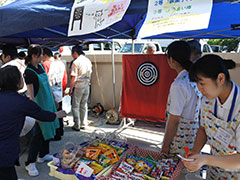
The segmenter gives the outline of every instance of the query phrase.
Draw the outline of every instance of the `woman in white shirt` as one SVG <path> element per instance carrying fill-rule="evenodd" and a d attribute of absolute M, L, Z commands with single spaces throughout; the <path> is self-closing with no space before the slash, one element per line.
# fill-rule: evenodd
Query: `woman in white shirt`
<path fill-rule="evenodd" d="M 200 125 L 194 146 L 189 158 L 194 159 L 194 161 L 190 162 L 183 161 L 186 167 L 191 173 L 199 169 L 204 165 L 208 165 L 207 179 L 216 179 L 220 180 L 225 179 L 240 179 L 240 131 L 239 127 L 240 119 L 240 89 L 235 83 L 230 80 L 228 69 L 235 67 L 235 63 L 233 61 L 225 60 L 216 55 L 205 55 L 196 62 L 192 67 L 190 71 L 190 79 L 196 82 L 199 89 L 205 97 L 203 98 L 201 108 Z M 209 144 L 211 148 L 211 155 L 205 155 L 199 154 L 205 143 Z"/>
<path fill-rule="evenodd" d="M 189 78 L 188 71 L 192 63 L 190 60 L 190 55 L 191 51 L 190 47 L 188 43 L 184 41 L 175 41 L 168 46 L 167 50 L 168 62 L 170 67 L 176 71 L 179 74 L 171 85 L 169 94 L 168 98 L 167 109 L 167 124 L 162 149 L 162 153 L 178 153 L 183 154 L 185 153 L 184 148 L 187 147 L 192 149 L 198 127 L 198 119 L 200 104 L 200 100 L 201 94 L 198 90 L 196 84 L 190 83 Z"/>

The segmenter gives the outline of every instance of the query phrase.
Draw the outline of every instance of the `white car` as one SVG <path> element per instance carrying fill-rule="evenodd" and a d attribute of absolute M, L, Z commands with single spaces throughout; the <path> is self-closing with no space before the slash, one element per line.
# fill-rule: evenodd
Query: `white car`
<path fill-rule="evenodd" d="M 148 44 L 154 44 L 156 47 L 156 52 L 154 53 L 163 53 L 161 46 L 159 43 L 160 42 L 146 41 L 136 41 L 138 42 L 134 42 L 134 53 L 137 54 L 145 54 L 147 49 Z M 120 51 L 120 53 L 132 53 L 132 43 L 125 43 Z"/>
<path fill-rule="evenodd" d="M 83 50 L 86 55 L 97 54 L 111 54 L 112 52 L 112 41 L 91 40 L 92 41 L 86 41 L 83 43 L 78 45 L 82 46 Z M 71 50 L 73 46 L 63 46 L 62 49 L 61 55 L 64 56 L 71 56 Z M 113 41 L 114 45 L 114 53 L 119 53 L 119 52 L 121 48 L 121 44 L 119 42 L 115 41 Z"/>

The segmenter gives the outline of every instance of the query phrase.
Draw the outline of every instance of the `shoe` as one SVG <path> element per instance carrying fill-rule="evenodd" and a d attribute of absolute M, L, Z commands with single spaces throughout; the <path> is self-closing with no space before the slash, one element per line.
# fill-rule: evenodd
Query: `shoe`
<path fill-rule="evenodd" d="M 37 160 L 38 163 L 44 163 L 46 161 L 52 161 L 53 159 L 53 155 L 48 154 L 43 157 L 42 158 L 38 157 Z"/>
<path fill-rule="evenodd" d="M 25 166 L 25 168 L 28 172 L 29 176 L 38 176 L 39 174 L 39 173 L 36 167 L 35 163 L 30 163 L 29 165 Z"/>
<path fill-rule="evenodd" d="M 72 129 L 76 131 L 80 131 L 80 129 L 73 126 Z"/>
<path fill-rule="evenodd" d="M 80 127 L 80 129 L 85 130 L 85 127 Z"/>

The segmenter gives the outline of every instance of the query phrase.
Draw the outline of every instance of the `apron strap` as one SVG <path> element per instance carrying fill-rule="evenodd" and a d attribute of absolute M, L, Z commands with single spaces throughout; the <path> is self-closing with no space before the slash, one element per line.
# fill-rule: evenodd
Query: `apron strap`
<path fill-rule="evenodd" d="M 233 99 L 232 102 L 228 117 L 227 122 L 229 122 L 231 120 L 233 111 L 235 106 L 237 94 L 238 93 L 238 89 L 237 86 L 235 86 Z M 216 118 L 217 116 L 217 98 L 215 101 L 214 110 L 214 114 Z"/>

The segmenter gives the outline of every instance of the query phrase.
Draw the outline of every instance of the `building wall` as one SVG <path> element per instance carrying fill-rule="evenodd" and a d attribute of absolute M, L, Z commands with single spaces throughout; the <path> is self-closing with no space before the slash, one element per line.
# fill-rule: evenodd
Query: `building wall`
<path fill-rule="evenodd" d="M 98 103 L 100 103 L 103 105 L 104 109 L 111 109 L 113 106 L 113 91 L 112 68 L 112 56 L 110 55 L 87 55 L 88 58 L 92 61 L 93 67 L 93 71 L 91 81 L 91 101 L 89 107 L 92 107 Z M 122 83 L 122 55 L 120 54 L 116 54 L 115 56 L 114 54 L 115 68 L 115 90 L 116 108 L 118 109 L 120 101 L 120 94 Z M 237 66 L 234 70 L 230 70 L 231 79 L 238 85 L 240 86 L 240 54 L 238 53 L 215 53 L 226 59 L 230 59 L 234 60 L 237 64 Z M 67 60 L 69 66 L 70 62 L 73 58 L 69 56 L 64 56 L 61 58 Z"/>

